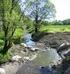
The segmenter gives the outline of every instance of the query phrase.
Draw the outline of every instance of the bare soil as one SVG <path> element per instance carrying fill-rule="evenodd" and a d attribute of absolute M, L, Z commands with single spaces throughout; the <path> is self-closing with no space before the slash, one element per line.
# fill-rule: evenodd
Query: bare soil
<path fill-rule="evenodd" d="M 43 43 L 47 46 L 49 47 L 56 48 L 57 49 L 62 43 L 66 43 L 69 42 L 70 44 L 70 32 L 60 32 L 56 33 L 49 33 L 44 35 L 40 35 L 43 36 L 39 38 L 42 38 L 37 42 Z"/>

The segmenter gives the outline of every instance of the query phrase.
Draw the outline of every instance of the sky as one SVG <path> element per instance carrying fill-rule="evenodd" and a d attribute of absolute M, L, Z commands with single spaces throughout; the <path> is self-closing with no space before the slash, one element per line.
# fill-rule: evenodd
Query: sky
<path fill-rule="evenodd" d="M 70 18 L 70 0 L 51 0 L 51 2 L 55 5 L 56 13 L 56 19 L 58 20 L 62 20 Z"/>
<path fill-rule="evenodd" d="M 56 15 L 55 20 L 57 19 L 58 20 L 62 20 L 69 19 L 70 17 L 70 0 L 50 0 L 55 6 L 56 11 Z M 23 2 L 24 0 L 21 1 Z M 24 8 L 24 7 L 23 6 L 23 8 Z"/>

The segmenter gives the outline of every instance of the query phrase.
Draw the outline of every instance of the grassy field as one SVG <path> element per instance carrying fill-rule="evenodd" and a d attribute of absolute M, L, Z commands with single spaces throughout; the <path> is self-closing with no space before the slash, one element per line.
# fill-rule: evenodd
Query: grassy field
<path fill-rule="evenodd" d="M 45 26 L 43 25 L 40 29 L 40 31 L 49 32 L 70 32 L 70 25 L 49 25 Z"/>

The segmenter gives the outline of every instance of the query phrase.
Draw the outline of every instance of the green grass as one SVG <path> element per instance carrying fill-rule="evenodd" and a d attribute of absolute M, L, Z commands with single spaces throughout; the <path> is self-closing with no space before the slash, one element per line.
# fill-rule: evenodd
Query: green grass
<path fill-rule="evenodd" d="M 43 25 L 40 29 L 40 31 L 47 32 L 70 32 L 70 25 L 49 25 L 45 26 Z"/>

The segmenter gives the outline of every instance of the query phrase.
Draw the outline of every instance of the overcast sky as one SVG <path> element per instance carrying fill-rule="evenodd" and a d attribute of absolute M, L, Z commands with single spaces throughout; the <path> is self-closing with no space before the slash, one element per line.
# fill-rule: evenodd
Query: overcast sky
<path fill-rule="evenodd" d="M 57 14 L 56 12 L 56 19 L 60 20 L 64 20 L 65 19 L 70 18 L 70 0 L 52 0 L 53 4 L 54 3 L 56 10 Z"/>

